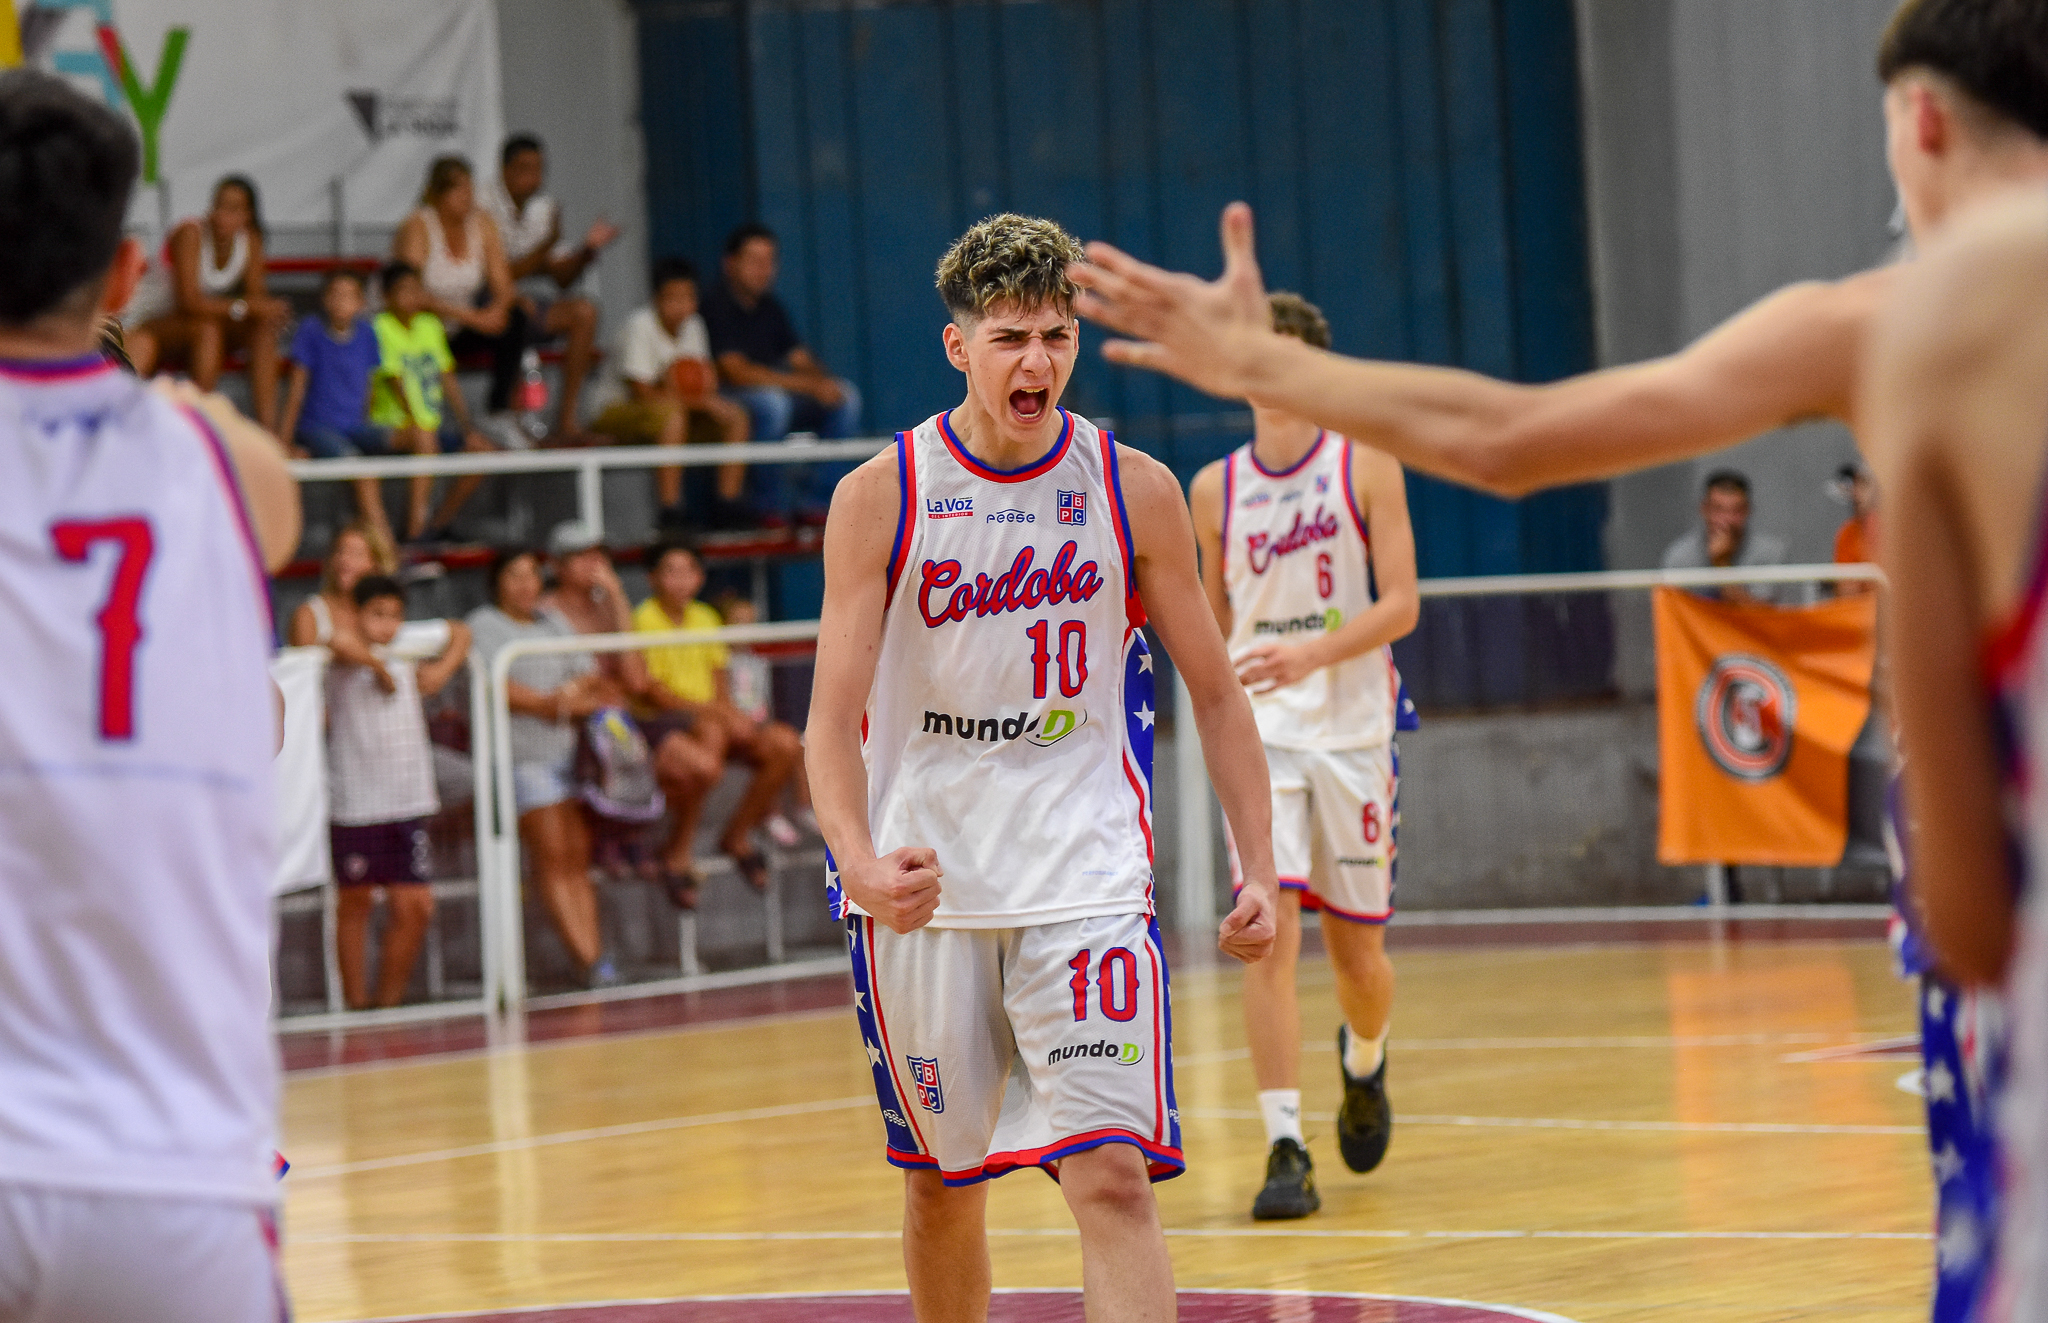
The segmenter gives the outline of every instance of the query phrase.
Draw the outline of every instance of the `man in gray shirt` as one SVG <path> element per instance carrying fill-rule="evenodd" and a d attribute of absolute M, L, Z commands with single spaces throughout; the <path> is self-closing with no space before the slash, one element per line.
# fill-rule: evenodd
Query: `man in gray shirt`
<path fill-rule="evenodd" d="M 1683 569 L 1767 566 L 1785 564 L 1786 547 L 1782 539 L 1749 531 L 1750 483 L 1744 474 L 1724 468 L 1708 474 L 1701 503 L 1701 526 L 1677 538 L 1665 551 L 1662 562 L 1664 569 Z M 1691 590 L 1699 595 L 1732 602 L 1774 604 L 1781 601 L 1785 585 L 1758 584 L 1708 587 Z"/>

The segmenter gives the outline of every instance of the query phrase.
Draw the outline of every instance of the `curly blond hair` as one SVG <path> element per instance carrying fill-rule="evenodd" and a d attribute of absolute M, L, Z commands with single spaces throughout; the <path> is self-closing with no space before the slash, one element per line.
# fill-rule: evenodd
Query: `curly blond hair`
<path fill-rule="evenodd" d="M 1070 317 L 1077 289 L 1066 274 L 1069 264 L 1086 260 L 1079 242 L 1055 222 L 1047 219 L 1004 213 L 979 221 L 954 242 L 937 265 L 936 287 L 955 321 L 977 320 L 995 305 L 1009 303 L 1025 309 L 1051 304 Z"/>
<path fill-rule="evenodd" d="M 1298 294 L 1288 291 L 1276 291 L 1268 295 L 1273 331 L 1297 338 L 1314 347 L 1328 349 L 1331 344 L 1330 327 L 1320 309 Z"/>

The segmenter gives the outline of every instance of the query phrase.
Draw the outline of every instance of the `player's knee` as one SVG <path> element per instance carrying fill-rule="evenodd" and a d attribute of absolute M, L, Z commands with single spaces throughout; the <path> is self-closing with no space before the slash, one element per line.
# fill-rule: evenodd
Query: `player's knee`
<path fill-rule="evenodd" d="M 1125 1221 L 1149 1219 L 1157 1215 L 1146 1158 L 1140 1150 L 1128 1144 L 1113 1143 L 1079 1153 L 1062 1160 L 1060 1171 L 1062 1193 L 1078 1218 L 1112 1218 Z"/>
<path fill-rule="evenodd" d="M 391 888 L 391 901 L 393 917 L 396 922 L 409 926 L 423 926 L 430 922 L 434 913 L 436 904 L 432 891 L 426 884 Z"/>
<path fill-rule="evenodd" d="M 971 1211 L 980 1201 L 982 1192 L 971 1188 L 948 1187 L 937 1172 L 925 1170 L 906 1170 L 905 1175 L 906 1222 L 911 1225 L 947 1226 Z"/>

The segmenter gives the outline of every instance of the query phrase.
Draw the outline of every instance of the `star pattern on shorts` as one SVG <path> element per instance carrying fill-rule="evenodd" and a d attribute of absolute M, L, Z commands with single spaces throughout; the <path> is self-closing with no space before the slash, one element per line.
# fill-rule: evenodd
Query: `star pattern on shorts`
<path fill-rule="evenodd" d="M 1148 703 L 1144 703 L 1134 714 L 1141 724 L 1142 728 L 1149 730 L 1153 728 L 1156 714 Z"/>
<path fill-rule="evenodd" d="M 1153 660 L 1149 651 L 1139 653 L 1139 657 L 1140 673 L 1152 672 L 1153 668 Z"/>
<path fill-rule="evenodd" d="M 850 951 L 856 949 L 858 944 L 858 935 L 856 931 L 850 928 L 847 934 Z"/>
<path fill-rule="evenodd" d="M 1944 1015 L 1947 997 L 1941 986 L 1932 982 L 1926 984 L 1925 999 L 1926 1012 L 1930 1018 L 1939 1019 Z"/>
<path fill-rule="evenodd" d="M 1963 1170 L 1964 1163 L 1952 1144 L 1945 1143 L 1933 1154 L 1932 1163 L 1938 1184 L 1945 1185 Z"/>
<path fill-rule="evenodd" d="M 1925 1073 L 1926 1095 L 1930 1102 L 1954 1102 L 1956 1098 L 1956 1082 L 1953 1074 L 1944 1062 L 1936 1061 Z"/>
<path fill-rule="evenodd" d="M 872 1067 L 879 1068 L 881 1061 L 881 1050 L 871 1041 L 864 1039 L 864 1047 Z"/>
<path fill-rule="evenodd" d="M 855 993 L 856 1010 L 864 1012 L 867 1008 L 866 1003 L 866 992 L 857 989 Z"/>

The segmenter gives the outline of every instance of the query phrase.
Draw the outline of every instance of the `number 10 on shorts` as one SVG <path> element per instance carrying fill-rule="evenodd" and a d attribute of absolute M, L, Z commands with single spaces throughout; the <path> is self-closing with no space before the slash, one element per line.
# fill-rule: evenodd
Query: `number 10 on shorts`
<path fill-rule="evenodd" d="M 1094 982 L 1097 988 L 1100 1009 L 1107 1018 L 1116 1022 L 1128 1022 L 1135 1017 L 1138 1004 L 1138 974 L 1136 957 L 1127 948 L 1117 947 L 1105 952 L 1099 964 Z M 1073 994 L 1074 1021 L 1079 1022 L 1088 1019 L 1091 958 L 1091 951 L 1083 949 L 1067 964 L 1074 974 L 1068 985 Z"/>

